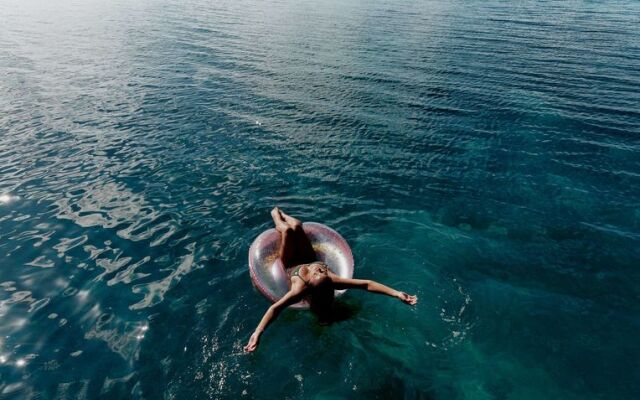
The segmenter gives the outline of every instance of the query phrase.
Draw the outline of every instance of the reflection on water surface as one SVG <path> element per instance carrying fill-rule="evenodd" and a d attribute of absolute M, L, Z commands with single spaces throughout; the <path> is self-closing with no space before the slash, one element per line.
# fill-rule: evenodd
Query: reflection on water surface
<path fill-rule="evenodd" d="M 638 8 L 637 2 L 389 2 L 224 2 L 186 1 L 46 2 L 9 0 L 0 7 L 0 398 L 518 398 L 633 398 L 638 391 L 637 306 L 640 171 L 637 136 L 640 126 Z M 350 242 L 356 261 L 356 277 L 371 278 L 419 295 L 421 303 L 413 310 L 388 299 L 351 291 L 340 300 L 348 318 L 324 328 L 305 312 L 287 312 L 268 329 L 257 354 L 245 356 L 241 349 L 268 304 L 251 286 L 246 263 L 248 244 L 270 224 L 268 212 L 274 204 L 305 220 L 320 221 L 336 229 Z"/>

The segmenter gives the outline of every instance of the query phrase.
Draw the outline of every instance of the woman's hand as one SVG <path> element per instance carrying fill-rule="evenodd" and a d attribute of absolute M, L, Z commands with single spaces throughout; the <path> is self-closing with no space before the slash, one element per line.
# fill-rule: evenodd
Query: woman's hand
<path fill-rule="evenodd" d="M 251 336 L 248 343 L 244 348 L 244 352 L 254 352 L 258 346 L 259 340 L 266 327 L 278 316 L 280 312 L 288 306 L 297 302 L 301 299 L 304 293 L 305 287 L 301 281 L 299 284 L 295 285 L 279 300 L 268 308 L 253 334 Z"/>
<path fill-rule="evenodd" d="M 260 337 L 260 333 L 256 330 L 251 336 L 248 343 L 244 348 L 245 353 L 246 352 L 251 352 L 255 351 L 258 345 Z"/>
<path fill-rule="evenodd" d="M 417 304 L 417 296 L 413 295 L 408 295 L 407 293 L 403 292 L 398 292 L 397 298 L 401 300 L 403 302 L 409 305 L 413 305 Z"/>

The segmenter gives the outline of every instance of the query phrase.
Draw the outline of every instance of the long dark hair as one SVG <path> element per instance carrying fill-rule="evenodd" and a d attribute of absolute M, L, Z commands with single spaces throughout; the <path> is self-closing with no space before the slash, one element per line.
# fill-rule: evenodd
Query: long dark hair
<path fill-rule="evenodd" d="M 326 275 L 322 280 L 310 286 L 309 301 L 311 311 L 319 315 L 326 313 L 330 310 L 334 299 L 334 289 L 332 280 Z"/>

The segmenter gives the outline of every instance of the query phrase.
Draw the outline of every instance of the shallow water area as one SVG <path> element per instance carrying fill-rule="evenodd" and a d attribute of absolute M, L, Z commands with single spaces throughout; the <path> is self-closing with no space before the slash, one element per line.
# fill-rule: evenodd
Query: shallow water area
<path fill-rule="evenodd" d="M 154 0 L 104 1 L 0 1 L 0 398 L 207 399 L 211 398 L 292 399 L 633 399 L 640 393 L 640 285 L 640 93 L 640 3 L 632 1 L 589 2 L 577 1 L 367 1 L 343 2 Z M 337 322 L 323 327 L 306 311 L 284 312 L 266 332 L 256 353 L 247 356 L 242 349 L 269 303 L 251 286 L 246 253 L 258 234 L 271 226 L 269 211 L 275 204 L 304 221 L 319 221 L 335 229 L 350 243 L 355 259 L 355 277 L 377 280 L 420 297 L 413 309 L 390 298 L 350 290 L 340 298 Z"/>

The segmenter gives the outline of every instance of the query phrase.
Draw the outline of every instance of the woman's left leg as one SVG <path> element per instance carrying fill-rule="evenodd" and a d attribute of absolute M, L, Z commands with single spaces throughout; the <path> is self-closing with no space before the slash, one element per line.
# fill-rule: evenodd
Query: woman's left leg
<path fill-rule="evenodd" d="M 276 207 L 271 212 L 272 217 L 277 231 L 280 232 L 281 240 L 280 244 L 279 255 L 286 269 L 301 264 L 312 262 L 316 260 L 316 256 L 311 244 L 302 227 L 302 222 L 283 213 Z"/>
<path fill-rule="evenodd" d="M 297 265 L 299 264 L 310 263 L 317 260 L 316 254 L 309 239 L 304 231 L 302 222 L 301 221 L 286 214 L 278 209 L 285 222 L 294 230 L 294 234 L 296 246 L 296 258 Z"/>

